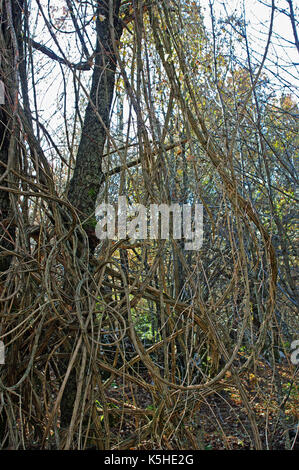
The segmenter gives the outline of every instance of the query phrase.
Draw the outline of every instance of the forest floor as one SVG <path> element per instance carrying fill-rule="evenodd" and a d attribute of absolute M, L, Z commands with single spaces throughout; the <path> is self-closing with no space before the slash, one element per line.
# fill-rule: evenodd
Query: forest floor
<path fill-rule="evenodd" d="M 182 399 L 170 419 L 176 426 L 169 426 L 166 413 L 159 411 L 164 418 L 160 419 L 155 440 L 147 434 L 144 435 L 142 430 L 157 412 L 154 406 L 151 393 L 138 385 L 125 383 L 120 377 L 114 379 L 106 390 L 106 401 L 109 411 L 109 420 L 112 449 L 131 450 L 249 450 L 253 448 L 250 422 L 247 410 L 236 387 L 228 385 L 232 374 L 228 371 L 223 382 L 223 388 L 203 399 L 199 392 L 194 391 L 186 406 Z M 285 450 L 286 435 L 289 434 L 289 447 L 293 450 L 299 450 L 299 435 L 294 434 L 294 429 L 299 430 L 299 384 L 296 380 L 296 369 L 286 361 L 277 366 L 276 374 L 280 376 L 280 402 L 277 398 L 277 385 L 272 368 L 266 361 L 255 361 L 255 370 L 244 374 L 240 379 L 256 422 L 263 449 L 276 450 Z M 145 371 L 139 370 L 138 374 L 148 383 L 153 383 Z M 103 411 L 98 401 L 97 406 L 100 422 L 103 422 Z M 39 445 L 31 442 L 25 448 L 38 451 Z M 46 448 L 55 449 L 49 441 Z M 130 413 L 123 413 L 123 408 L 130 409 Z M 142 410 L 148 415 L 146 418 Z"/>
<path fill-rule="evenodd" d="M 231 386 L 209 396 L 205 400 L 195 399 L 195 404 L 192 412 L 186 413 L 186 417 L 180 420 L 184 437 L 179 441 L 180 450 L 200 449 L 205 450 L 248 450 L 252 448 L 252 439 L 250 435 L 250 422 L 239 392 L 235 387 Z M 294 428 L 299 421 L 299 386 L 294 379 L 294 372 L 287 363 L 280 365 L 276 368 L 281 380 L 280 399 L 278 404 L 275 378 L 272 369 L 266 362 L 257 361 L 254 372 L 248 373 L 241 378 L 242 385 L 246 392 L 249 403 L 257 424 L 264 449 L 279 450 L 285 449 L 286 433 Z M 148 392 L 138 387 L 126 386 L 121 380 L 116 379 L 106 393 L 108 403 L 110 398 L 115 403 L 127 403 L 131 406 L 154 411 L 151 396 Z M 135 433 L 146 421 L 137 414 L 124 415 L 121 425 L 119 419 L 111 421 L 111 434 L 118 436 L 118 440 L 124 440 Z M 168 426 L 165 426 L 159 443 L 144 439 L 140 435 L 138 444 L 134 444 L 131 450 L 154 450 L 158 448 L 176 450 L 179 442 L 172 437 Z M 299 437 L 290 438 L 290 447 L 299 450 Z M 285 428 L 281 424 L 281 416 L 284 416 Z M 227 372 L 227 381 L 230 377 L 230 372 Z"/>

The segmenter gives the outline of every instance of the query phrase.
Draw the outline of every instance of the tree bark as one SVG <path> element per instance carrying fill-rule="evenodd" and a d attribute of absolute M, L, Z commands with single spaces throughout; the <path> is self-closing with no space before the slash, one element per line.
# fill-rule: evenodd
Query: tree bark
<path fill-rule="evenodd" d="M 96 245 L 94 212 L 97 197 L 103 182 L 102 160 L 104 151 L 104 147 L 109 127 L 111 106 L 114 90 L 116 67 L 116 59 L 114 49 L 118 43 L 113 44 L 113 36 L 118 42 L 122 34 L 123 26 L 119 16 L 120 0 L 114 0 L 113 4 L 114 32 L 113 34 L 109 21 L 109 2 L 98 1 L 98 7 L 96 24 L 97 38 L 94 67 L 89 101 L 86 109 L 81 138 L 76 159 L 75 168 L 68 192 L 68 199 L 78 211 L 82 221 L 89 217 L 84 226 L 89 240 L 89 247 L 92 252 Z M 69 426 L 72 416 L 77 384 L 75 366 L 71 372 L 61 400 L 61 426 L 65 429 Z M 67 364 L 63 364 L 66 371 Z"/>
<path fill-rule="evenodd" d="M 18 100 L 18 72 L 19 58 L 17 41 L 21 31 L 22 20 L 23 0 L 8 0 L 0 2 L 0 79 L 4 85 L 4 96 L 1 96 L 0 113 L 0 185 L 5 188 L 9 187 L 11 178 L 10 169 L 15 168 L 18 160 L 18 152 L 16 119 Z M 13 208 L 11 202 L 11 197 L 8 190 L 2 189 L 0 192 L 0 273 L 1 277 L 0 282 L 2 283 L 6 277 L 5 272 L 9 269 L 12 258 L 7 252 L 11 252 L 14 250 L 15 232 L 15 224 Z M 0 418 L 0 446 L 5 445 L 4 441 L 7 429 L 7 418 L 3 408 Z M 9 372 L 6 371 L 9 378 Z"/>
<path fill-rule="evenodd" d="M 86 110 L 82 133 L 76 158 L 75 168 L 68 192 L 68 198 L 78 211 L 82 220 L 94 214 L 96 200 L 103 181 L 102 160 L 105 143 L 109 126 L 111 106 L 114 90 L 116 66 L 116 59 L 113 46 L 113 37 L 109 22 L 109 11 L 108 2 L 99 1 L 97 18 L 96 22 L 97 40 L 95 55 L 95 61 L 89 100 Z M 114 0 L 113 4 L 114 8 L 114 30 L 115 40 L 119 42 L 123 27 L 119 15 L 120 0 Z M 88 225 L 94 228 L 92 221 Z"/>

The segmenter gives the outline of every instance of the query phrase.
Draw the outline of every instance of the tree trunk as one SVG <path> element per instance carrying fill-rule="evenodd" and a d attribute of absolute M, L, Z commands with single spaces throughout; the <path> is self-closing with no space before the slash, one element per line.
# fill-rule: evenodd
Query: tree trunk
<path fill-rule="evenodd" d="M 102 161 L 104 147 L 109 126 L 111 106 L 114 90 L 116 63 L 116 59 L 113 46 L 113 38 L 111 29 L 109 25 L 109 8 L 104 4 L 107 2 L 98 1 L 98 12 L 96 25 L 97 33 L 97 41 L 95 55 L 95 61 L 89 100 L 86 110 L 82 133 L 77 155 L 74 173 L 71 181 L 68 193 L 68 197 L 70 201 L 80 212 L 80 216 L 84 219 L 92 215 L 95 209 L 96 200 L 101 186 L 103 182 Z M 116 47 L 123 29 L 122 24 L 118 17 L 119 12 L 120 0 L 114 0 L 114 32 L 116 43 Z M 92 221 L 86 226 L 94 227 Z"/>
<path fill-rule="evenodd" d="M 96 245 L 94 212 L 97 197 L 103 182 L 102 161 L 105 143 L 109 127 L 111 106 L 114 90 L 116 66 L 116 59 L 113 46 L 113 33 L 116 41 L 115 47 L 117 47 L 123 28 L 119 15 L 120 0 L 114 0 L 114 33 L 109 23 L 109 11 L 108 2 L 98 1 L 98 8 L 96 24 L 97 38 L 95 60 L 89 101 L 86 109 L 81 138 L 76 159 L 75 169 L 68 193 L 69 200 L 78 211 L 81 220 L 90 219 L 84 225 L 89 241 L 89 247 L 92 252 Z M 77 385 L 75 368 L 73 368 L 65 388 L 61 403 L 61 428 L 67 428 L 71 420 Z M 63 367 L 66 371 L 66 363 Z"/>
<path fill-rule="evenodd" d="M 10 187 L 11 175 L 9 170 L 15 168 L 18 161 L 18 151 L 16 118 L 18 102 L 18 70 L 19 58 L 17 40 L 20 34 L 22 20 L 23 0 L 9 0 L 0 2 L 0 49 L 1 53 L 0 58 L 0 79 L 4 85 L 4 96 L 1 96 L 0 111 L 0 186 L 6 188 Z M 5 280 L 5 272 L 9 269 L 12 258 L 12 256 L 6 252 L 13 252 L 15 244 L 15 225 L 14 214 L 9 191 L 2 189 L 0 193 L 0 283 Z M 0 418 L 0 446 L 5 445 L 4 441 L 7 429 L 6 428 L 7 418 L 3 409 Z M 9 380 L 9 369 L 6 373 Z"/>

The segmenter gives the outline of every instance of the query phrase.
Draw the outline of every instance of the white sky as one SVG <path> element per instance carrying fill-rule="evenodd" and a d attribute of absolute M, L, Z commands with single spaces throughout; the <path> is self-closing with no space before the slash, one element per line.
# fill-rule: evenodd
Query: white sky
<path fill-rule="evenodd" d="M 229 14 L 236 13 L 237 15 L 242 13 L 245 5 L 247 25 L 247 35 L 250 48 L 260 56 L 264 53 L 265 44 L 268 34 L 270 22 L 272 0 L 213 0 L 213 7 L 216 17 L 224 19 Z M 272 40 L 268 55 L 269 60 L 265 65 L 271 69 L 274 73 L 279 73 L 281 77 L 295 86 L 298 86 L 299 70 L 299 55 L 294 43 L 294 37 L 290 18 L 286 15 L 276 10 L 274 20 Z M 206 28 L 210 29 L 211 25 L 209 0 L 199 0 L 204 12 Z M 289 13 L 289 6 L 287 0 L 275 0 L 276 7 Z M 279 70 L 275 65 L 269 62 L 273 60 L 286 70 Z M 293 9 L 299 13 L 296 0 L 293 3 Z"/>
<path fill-rule="evenodd" d="M 213 0 L 216 20 L 225 18 L 235 12 L 237 16 L 242 13 L 244 4 L 248 23 L 247 30 L 249 45 L 253 52 L 252 61 L 255 57 L 257 64 L 263 53 L 268 32 L 271 13 L 271 0 L 217 0 Z M 293 33 L 290 19 L 284 14 L 278 12 L 275 14 L 274 27 L 274 33 L 272 39 L 274 45 L 270 49 L 268 57 L 284 67 L 284 70 L 269 62 L 265 65 L 273 71 L 272 80 L 278 73 L 280 79 L 282 78 L 293 86 L 298 84 L 298 67 L 289 65 L 299 63 L 299 57 L 295 46 L 284 40 L 294 43 Z M 55 137 L 54 132 L 57 133 L 57 123 L 63 124 L 63 116 L 59 109 L 59 101 L 56 97 L 64 91 L 59 65 L 50 60 L 47 69 L 50 73 L 47 78 L 38 85 L 39 97 L 39 109 L 42 110 L 41 114 L 44 120 L 48 119 L 49 131 Z M 50 37 L 48 32 L 45 26 L 42 31 L 43 19 L 39 17 L 36 40 L 46 45 Z M 211 28 L 209 0 L 201 0 L 198 2 L 204 10 L 206 28 Z M 288 1 L 284 0 L 275 0 L 275 5 L 280 8 L 283 8 L 289 11 Z M 71 93 L 67 96 L 68 108 L 68 112 L 72 112 L 73 100 L 73 94 Z M 59 0 L 51 0 L 50 4 L 60 6 L 66 5 L 65 1 Z M 46 7 L 48 1 L 42 0 L 41 3 Z M 68 73 L 67 68 L 63 66 L 65 72 Z M 281 83 L 277 81 L 279 89 Z M 50 119 L 54 112 L 55 116 Z M 47 14 L 47 7 L 44 12 Z M 53 50 L 58 50 L 54 46 Z M 264 1 L 265 5 L 260 2 Z M 276 35 L 279 34 L 281 38 Z M 87 75 L 85 71 L 85 78 Z"/>

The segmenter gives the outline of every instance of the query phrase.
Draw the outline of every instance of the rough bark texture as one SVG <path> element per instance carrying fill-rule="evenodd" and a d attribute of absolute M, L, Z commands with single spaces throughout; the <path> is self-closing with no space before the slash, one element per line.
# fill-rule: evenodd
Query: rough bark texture
<path fill-rule="evenodd" d="M 98 11 L 96 27 L 97 29 L 97 39 L 95 61 L 89 100 L 86 110 L 81 140 L 79 145 L 73 177 L 71 181 L 68 196 L 70 201 L 80 212 L 82 219 L 93 214 L 95 207 L 96 199 L 103 181 L 102 162 L 102 157 L 107 134 L 106 130 L 109 126 L 110 112 L 114 89 L 116 65 L 116 60 L 113 45 L 113 39 L 109 22 L 109 9 L 105 2 L 98 2 Z M 122 30 L 122 24 L 118 18 L 120 2 L 120 0 L 114 1 L 114 32 L 116 41 L 119 40 Z"/>
<path fill-rule="evenodd" d="M 82 220 L 93 215 L 97 197 L 103 182 L 102 161 L 103 152 L 109 126 L 111 105 L 114 91 L 116 64 L 116 59 L 113 47 L 113 37 L 109 21 L 109 9 L 105 2 L 99 1 L 98 6 L 97 25 L 97 39 L 95 61 L 89 100 L 86 110 L 81 139 L 78 150 L 75 167 L 68 194 L 69 200 L 77 209 Z M 65 388 L 61 403 L 61 425 L 65 430 L 69 425 L 72 415 L 77 386 L 76 371 L 73 368 Z M 118 17 L 121 0 L 115 0 L 114 5 L 114 36 L 117 42 L 120 38 L 123 27 Z M 95 226 L 93 216 L 84 226 L 88 236 L 91 252 L 95 247 Z M 107 18 L 102 21 L 103 17 Z"/>
<path fill-rule="evenodd" d="M 16 40 L 21 30 L 23 0 L 0 1 L 0 78 L 4 84 L 5 94 L 5 103 L 0 105 L 0 185 L 8 188 L 10 175 L 6 167 L 14 168 L 18 158 L 18 151 L 16 135 L 15 116 L 16 112 L 18 88 L 17 77 L 18 55 Z M 14 251 L 15 227 L 14 216 L 9 192 L 5 190 L 0 190 L 0 284 L 5 280 L 5 271 L 9 269 L 12 257 L 7 255 L 6 251 Z M 0 417 L 0 442 L 3 442 L 6 431 L 6 416 L 3 408 Z"/>
<path fill-rule="evenodd" d="M 15 132 L 13 118 L 17 88 L 15 64 L 16 60 L 16 53 L 13 42 L 13 33 L 9 25 L 9 18 L 6 6 L 10 9 L 12 19 L 16 35 L 21 27 L 22 7 L 23 1 L 12 0 L 8 2 L 1 2 L 2 6 L 2 11 L 0 10 L 1 25 L 0 40 L 1 57 L 0 62 L 0 78 L 4 84 L 5 90 L 5 104 L 0 105 L 0 172 L 1 186 L 7 187 L 6 167 L 8 164 L 12 167 L 16 160 L 16 149 L 13 141 L 11 140 L 15 138 Z M 0 273 L 9 268 L 11 257 L 5 256 L 4 250 L 14 250 L 14 237 L 15 231 L 13 217 L 10 200 L 9 192 L 4 190 L 0 190 L 0 248 L 2 256 L 0 256 Z M 14 157 L 14 161 L 9 160 L 9 153 Z M 4 177 L 3 181 L 1 177 Z"/>

